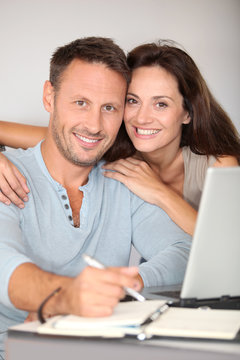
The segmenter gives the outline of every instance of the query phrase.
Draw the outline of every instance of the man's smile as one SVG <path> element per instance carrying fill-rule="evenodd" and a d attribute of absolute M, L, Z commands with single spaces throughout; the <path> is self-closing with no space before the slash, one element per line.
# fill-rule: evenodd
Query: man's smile
<path fill-rule="evenodd" d="M 73 133 L 78 140 L 80 140 L 81 144 L 83 144 L 85 146 L 89 147 L 93 147 L 102 141 L 102 138 L 98 139 L 96 139 L 88 137 L 75 133 Z"/>

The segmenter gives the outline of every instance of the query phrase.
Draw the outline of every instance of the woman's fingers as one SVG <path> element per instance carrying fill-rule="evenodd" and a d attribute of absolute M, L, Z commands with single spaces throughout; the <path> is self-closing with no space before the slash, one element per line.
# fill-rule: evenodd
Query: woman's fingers
<path fill-rule="evenodd" d="M 26 182 L 25 178 L 20 172 L 6 157 L 1 154 L 0 161 L 0 202 L 3 202 L 9 206 L 11 202 L 21 208 L 25 207 L 24 206 L 24 201 L 27 201 L 28 199 L 27 193 L 29 192 Z"/>

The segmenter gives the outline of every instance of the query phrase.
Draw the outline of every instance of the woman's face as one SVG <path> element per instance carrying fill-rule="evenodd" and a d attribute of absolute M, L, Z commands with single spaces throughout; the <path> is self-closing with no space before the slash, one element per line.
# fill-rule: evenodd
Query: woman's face
<path fill-rule="evenodd" d="M 153 66 L 149 67 L 140 67 L 133 71 L 132 78 L 128 91 L 124 119 L 128 134 L 137 150 L 143 152 L 151 152 L 168 147 L 171 144 L 179 147 L 182 129 L 182 124 L 189 123 L 190 119 L 188 112 L 183 107 L 183 98 L 178 89 L 178 84 L 176 79 L 167 71 L 159 66 Z"/>

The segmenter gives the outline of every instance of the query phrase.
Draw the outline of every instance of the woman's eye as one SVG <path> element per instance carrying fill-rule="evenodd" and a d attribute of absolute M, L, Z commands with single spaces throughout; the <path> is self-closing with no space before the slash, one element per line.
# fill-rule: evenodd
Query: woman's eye
<path fill-rule="evenodd" d="M 86 106 L 86 102 L 82 100 L 78 100 L 77 102 L 76 100 L 76 104 L 81 107 L 82 107 Z"/>
<path fill-rule="evenodd" d="M 159 102 L 155 105 L 159 108 L 163 108 L 167 107 L 167 104 L 162 102 Z"/>
<path fill-rule="evenodd" d="M 129 104 L 136 104 L 137 102 L 138 101 L 132 98 L 129 98 L 125 101 Z"/>

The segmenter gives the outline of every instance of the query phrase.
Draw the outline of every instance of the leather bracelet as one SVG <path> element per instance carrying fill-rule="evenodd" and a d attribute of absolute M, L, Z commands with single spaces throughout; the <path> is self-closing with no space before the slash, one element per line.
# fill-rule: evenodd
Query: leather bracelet
<path fill-rule="evenodd" d="M 61 290 L 61 287 L 60 287 L 56 289 L 46 297 L 40 305 L 37 312 L 39 321 L 42 323 L 45 323 L 46 321 L 43 315 L 43 309 L 47 302 Z"/>

